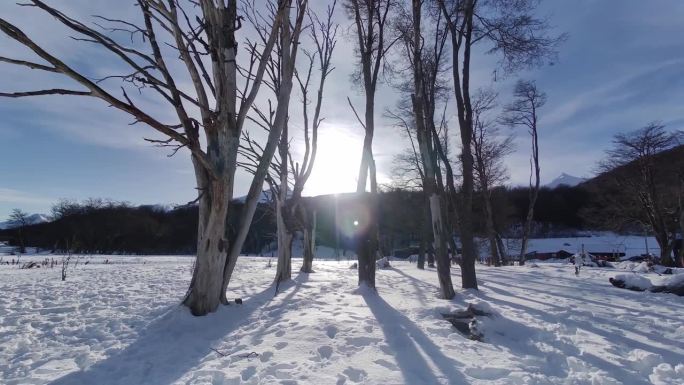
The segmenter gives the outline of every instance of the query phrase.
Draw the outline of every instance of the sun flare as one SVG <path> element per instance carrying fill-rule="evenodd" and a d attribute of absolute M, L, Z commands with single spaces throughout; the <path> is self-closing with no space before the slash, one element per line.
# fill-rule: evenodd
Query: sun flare
<path fill-rule="evenodd" d="M 355 192 L 361 151 L 363 142 L 361 137 L 351 133 L 352 128 L 327 125 L 322 127 L 319 136 L 318 149 L 312 173 L 305 189 L 305 195 L 316 195 L 349 192 Z"/>

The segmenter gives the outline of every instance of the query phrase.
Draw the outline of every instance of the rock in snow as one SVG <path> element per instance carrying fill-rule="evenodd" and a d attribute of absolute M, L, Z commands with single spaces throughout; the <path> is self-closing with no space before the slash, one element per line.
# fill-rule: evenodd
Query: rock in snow
<path fill-rule="evenodd" d="M 636 274 L 619 274 L 614 277 L 609 278 L 609 282 L 614 286 L 635 291 L 645 291 L 647 290 L 656 293 L 664 292 L 665 293 L 672 293 L 680 296 L 684 296 L 684 274 L 678 274 L 670 275 L 658 284 L 654 284 L 650 279 L 635 273 Z"/>

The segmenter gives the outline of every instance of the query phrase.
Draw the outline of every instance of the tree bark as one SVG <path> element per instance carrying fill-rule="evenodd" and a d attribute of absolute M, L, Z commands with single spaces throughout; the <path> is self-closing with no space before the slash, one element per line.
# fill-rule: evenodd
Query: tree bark
<path fill-rule="evenodd" d="M 536 113 L 533 105 L 532 108 L 532 117 L 533 125 L 531 129 L 532 135 L 533 152 L 532 155 L 532 166 L 534 169 L 534 186 L 530 185 L 529 205 L 527 214 L 523 229 L 521 248 L 519 259 L 520 266 L 525 264 L 525 255 L 527 251 L 527 244 L 530 232 L 534 214 L 534 209 L 538 196 L 540 185 L 540 170 L 539 163 L 538 140 L 536 121 Z"/>
<path fill-rule="evenodd" d="M 678 241 L 676 234 L 674 237 L 674 242 L 679 242 L 678 252 L 676 256 L 676 263 L 677 267 L 684 268 L 684 206 L 683 202 L 684 186 L 684 180 L 682 180 L 680 175 L 679 201 L 679 226 L 680 238 Z"/>
<path fill-rule="evenodd" d="M 232 195 L 233 174 L 227 169 L 223 179 L 213 180 L 206 175 L 204 168 L 192 159 L 195 166 L 197 183 L 200 190 L 197 253 L 192 279 L 183 303 L 189 308 L 192 314 L 197 316 L 207 314 L 216 310 L 221 301 L 223 276 L 215 271 L 221 271 L 226 262 L 229 249 L 226 224 L 226 219 Z M 226 141 L 228 146 L 237 146 L 237 137 Z"/>
<path fill-rule="evenodd" d="M 275 283 L 277 284 L 291 280 L 291 253 L 294 236 L 286 223 L 287 210 L 286 203 L 280 199 L 276 202 L 277 208 L 277 238 L 278 248 L 277 269 L 275 279 Z"/>
<path fill-rule="evenodd" d="M 417 266 L 420 270 L 425 268 L 425 264 L 427 252 L 427 245 L 431 242 L 430 237 L 431 230 L 430 221 L 429 205 L 427 196 L 426 195 L 423 210 L 423 217 L 421 225 L 421 232 L 419 253 L 417 262 Z"/>
<path fill-rule="evenodd" d="M 301 207 L 301 214 L 303 226 L 303 263 L 300 271 L 306 273 L 314 273 L 312 265 L 314 257 L 315 249 L 316 216 L 315 211 L 311 217 L 308 213 L 308 209 Z"/>
<path fill-rule="evenodd" d="M 462 12 L 463 22 L 458 27 L 447 9 L 443 0 L 438 2 L 449 27 L 452 44 L 452 72 L 458 117 L 462 152 L 461 156 L 462 172 L 462 188 L 460 199 L 455 196 L 455 192 L 450 193 L 452 199 L 458 208 L 458 224 L 462 248 L 461 270 L 462 274 L 462 288 L 477 288 L 475 265 L 477 254 L 472 227 L 472 206 L 474 186 L 473 165 L 473 160 L 471 144 L 473 128 L 473 113 L 470 98 L 470 67 L 473 26 L 474 0 L 465 0 Z M 459 56 L 461 47 L 463 47 L 462 69 L 459 64 L 461 60 Z"/>
<path fill-rule="evenodd" d="M 439 168 L 435 149 L 432 143 L 433 139 L 440 140 L 437 138 L 433 138 L 432 125 L 434 121 L 432 110 L 428 111 L 425 95 L 425 88 L 423 67 L 421 26 L 422 10 L 422 0 L 412 0 L 413 31 L 412 36 L 412 50 L 411 54 L 413 66 L 413 93 L 411 98 L 419 146 L 424 173 L 423 189 L 428 199 L 431 223 L 437 267 L 438 278 L 442 298 L 450 299 L 455 296 L 450 273 L 450 263 L 447 248 L 447 240 L 448 234 L 445 230 L 444 219 L 444 211 L 442 207 L 442 203 L 444 192 L 443 186 L 437 182 Z"/>
<path fill-rule="evenodd" d="M 282 23 L 280 32 L 282 61 L 281 66 L 282 75 L 277 95 L 277 105 L 274 117 L 260 161 L 255 171 L 240 218 L 240 226 L 223 268 L 223 279 L 221 291 L 221 303 L 228 303 L 226 296 L 227 287 L 248 233 L 263 187 L 269 168 L 283 131 L 286 127 L 296 59 L 299 37 L 301 30 L 303 15 L 308 3 L 304 1 L 299 5 L 300 9 L 292 34 L 290 32 L 290 0 L 282 8 L 284 22 Z M 280 160 L 286 164 L 287 158 Z M 237 146 L 234 152 L 237 156 Z"/>
<path fill-rule="evenodd" d="M 358 286 L 366 285 L 370 288 L 375 289 L 376 254 L 378 249 L 377 240 L 377 224 L 376 220 L 377 216 L 377 203 L 376 194 L 370 193 L 360 193 L 358 195 L 361 205 L 368 214 L 365 222 L 359 221 L 355 249 L 357 253 L 358 261 Z"/>
<path fill-rule="evenodd" d="M 482 194 L 484 195 L 483 200 L 484 205 L 488 238 L 490 249 L 490 255 L 492 259 L 495 266 L 501 266 L 502 263 L 497 242 L 497 232 L 494 224 L 493 215 L 493 211 L 491 205 L 491 201 L 488 189 L 484 188 Z"/>
<path fill-rule="evenodd" d="M 509 264 L 508 257 L 504 243 L 502 238 L 498 232 L 496 234 L 496 241 L 498 249 L 498 253 L 500 257 L 502 265 L 507 265 Z"/>

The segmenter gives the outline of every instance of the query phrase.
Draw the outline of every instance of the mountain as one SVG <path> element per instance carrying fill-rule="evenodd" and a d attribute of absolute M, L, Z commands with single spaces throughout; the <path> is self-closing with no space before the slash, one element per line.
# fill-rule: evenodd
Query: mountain
<path fill-rule="evenodd" d="M 559 176 L 546 185 L 546 187 L 555 188 L 561 185 L 565 185 L 571 187 L 575 186 L 586 181 L 586 179 L 578 177 L 573 176 L 565 173 L 563 173 Z"/>
<path fill-rule="evenodd" d="M 27 225 L 31 225 L 43 223 L 51 221 L 46 215 L 42 214 L 33 214 L 27 217 Z M 19 227 L 19 223 L 9 220 L 4 222 L 0 222 L 0 229 L 9 229 Z"/>
<path fill-rule="evenodd" d="M 261 195 L 257 202 L 260 204 L 266 204 L 274 201 L 276 199 L 275 198 L 270 190 L 265 190 L 261 192 Z M 247 196 L 245 195 L 234 199 L 234 201 L 240 203 L 244 204 L 246 201 Z M 288 198 L 292 196 L 292 191 L 288 189 Z"/>

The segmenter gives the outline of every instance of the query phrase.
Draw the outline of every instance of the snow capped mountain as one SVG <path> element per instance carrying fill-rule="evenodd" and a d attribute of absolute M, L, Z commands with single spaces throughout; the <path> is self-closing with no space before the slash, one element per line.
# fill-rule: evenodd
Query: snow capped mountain
<path fill-rule="evenodd" d="M 272 201 L 271 196 L 272 194 L 270 190 L 265 190 L 261 192 L 261 195 L 258 201 L 258 203 L 268 203 Z M 246 201 L 247 195 L 236 198 L 234 200 L 240 203 L 245 203 Z"/>
<path fill-rule="evenodd" d="M 33 214 L 27 217 L 27 225 L 31 225 L 48 222 L 50 221 L 46 215 L 42 214 Z M 4 222 L 0 222 L 0 229 L 9 229 L 14 228 L 19 226 L 19 223 L 9 220 Z"/>
<path fill-rule="evenodd" d="M 576 177 L 562 172 L 562 174 L 546 185 L 546 187 L 555 188 L 561 185 L 565 185 L 571 187 L 575 186 L 585 181 L 585 178 Z"/>

